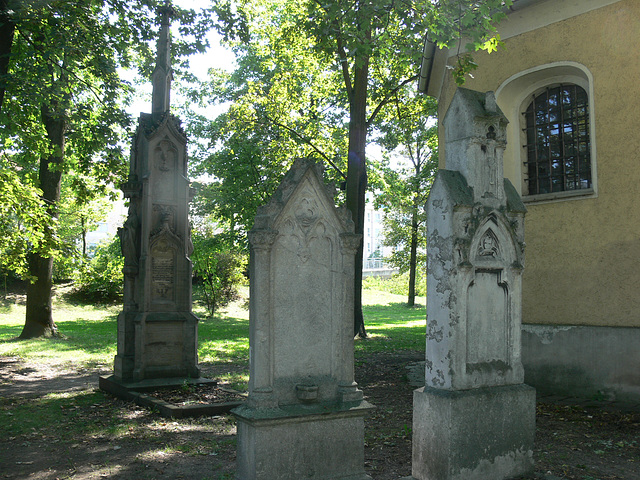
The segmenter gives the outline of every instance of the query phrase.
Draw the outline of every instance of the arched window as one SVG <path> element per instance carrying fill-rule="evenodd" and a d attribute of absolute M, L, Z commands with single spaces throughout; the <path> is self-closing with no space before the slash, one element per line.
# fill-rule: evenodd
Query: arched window
<path fill-rule="evenodd" d="M 509 121 L 507 128 L 507 143 L 504 155 L 504 173 L 512 182 L 525 201 L 540 203 L 591 198 L 597 197 L 596 129 L 597 125 L 593 99 L 593 76 L 585 66 L 575 62 L 567 61 L 537 66 L 513 75 L 503 82 L 496 92 L 497 102 Z"/>
<path fill-rule="evenodd" d="M 588 96 L 583 88 L 574 84 L 562 84 L 546 88 L 534 95 L 524 113 L 525 120 L 526 154 L 524 173 L 528 196 L 592 188 Z"/>

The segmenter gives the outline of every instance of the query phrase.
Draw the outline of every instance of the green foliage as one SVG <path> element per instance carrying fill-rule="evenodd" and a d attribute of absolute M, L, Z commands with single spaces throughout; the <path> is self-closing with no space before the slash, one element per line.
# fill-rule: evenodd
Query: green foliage
<path fill-rule="evenodd" d="M 193 271 L 196 278 L 202 285 L 203 295 L 209 316 L 213 316 L 218 308 L 225 306 L 237 297 L 237 287 L 243 280 L 242 272 L 245 267 L 246 260 L 238 251 L 231 247 L 229 242 L 221 235 L 208 235 L 198 232 L 194 232 L 193 237 L 194 250 L 191 256 L 193 264 Z"/>
<path fill-rule="evenodd" d="M 90 259 L 80 266 L 74 280 L 77 295 L 84 298 L 99 301 L 111 301 L 118 300 L 122 294 L 124 280 L 122 270 L 124 266 L 124 259 L 121 252 L 119 239 L 116 236 L 109 241 L 101 243 L 97 246 Z"/>
<path fill-rule="evenodd" d="M 451 68 L 454 79 L 458 85 L 463 85 L 466 79 L 477 66 L 473 60 L 473 51 L 484 50 L 490 53 L 503 45 L 496 27 L 501 20 L 506 17 L 505 7 L 509 7 L 513 4 L 513 0 L 486 0 L 480 1 L 458 0 L 439 0 L 431 3 L 431 8 L 426 9 L 425 21 L 428 26 L 428 33 L 427 38 L 433 42 L 439 47 L 452 49 L 457 47 L 457 56 L 456 65 Z"/>
<path fill-rule="evenodd" d="M 44 213 L 43 203 L 40 197 L 40 192 L 32 182 L 21 179 L 16 164 L 12 162 L 9 156 L 0 152 L 0 217 L 0 271 L 12 272 L 28 278 L 27 257 L 29 252 L 39 251 L 43 253 L 51 253 L 50 245 L 44 240 L 44 229 L 49 219 Z"/>
<path fill-rule="evenodd" d="M 363 278 L 363 288 L 371 290 L 377 290 L 397 295 L 408 296 L 409 272 L 399 274 L 395 274 L 389 278 L 374 277 L 372 276 Z M 424 268 L 418 268 L 416 276 L 416 295 L 422 297 L 426 296 L 426 277 Z"/>
<path fill-rule="evenodd" d="M 111 200 L 115 195 L 115 190 L 103 185 L 98 188 L 95 180 L 81 175 L 70 175 L 62 179 L 61 207 L 59 213 L 57 233 L 59 241 L 60 254 L 54 258 L 53 277 L 55 281 L 62 281 L 70 279 L 77 275 L 76 270 L 84 265 L 89 259 L 89 254 L 87 242 L 87 235 L 98 227 L 101 221 L 105 219 L 113 207 Z"/>
<path fill-rule="evenodd" d="M 242 5 L 250 41 L 234 40 L 229 43 L 236 53 L 237 69 L 232 73 L 212 70 L 208 82 L 192 93 L 191 98 L 200 105 L 228 103 L 228 110 L 213 120 L 193 114 L 187 115 L 189 133 L 204 140 L 194 154 L 194 175 L 207 174 L 207 182 L 200 185 L 195 204 L 198 215 L 214 215 L 217 223 L 241 242 L 246 241 L 246 232 L 251 228 L 258 206 L 267 202 L 295 158 L 302 157 L 321 157 L 330 165 L 336 153 L 345 150 L 346 130 L 342 111 L 336 108 L 336 99 L 339 95 L 336 72 L 329 67 L 324 56 L 314 52 L 312 39 L 301 27 L 305 20 L 306 11 L 303 5 L 279 0 L 264 2 L 251 1 Z M 330 168 L 327 173 L 338 181 L 343 180 L 335 168 Z"/>
<path fill-rule="evenodd" d="M 383 222 L 384 244 L 395 248 L 385 261 L 399 269 L 401 273 L 408 272 L 408 303 L 412 305 L 419 286 L 417 280 L 418 274 L 426 262 L 426 238 L 425 234 L 426 212 L 424 208 L 438 164 L 437 146 L 436 105 L 434 100 L 419 94 L 412 88 L 406 87 L 397 92 L 394 99 L 381 114 L 380 135 L 376 140 L 385 150 L 387 156 L 393 157 L 397 165 L 392 167 L 389 158 L 377 163 L 372 183 L 377 192 L 375 206 L 384 210 L 385 214 Z"/>

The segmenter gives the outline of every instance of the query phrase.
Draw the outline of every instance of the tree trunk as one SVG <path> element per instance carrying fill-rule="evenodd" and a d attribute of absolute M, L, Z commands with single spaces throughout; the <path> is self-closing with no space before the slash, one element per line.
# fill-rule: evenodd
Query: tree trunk
<path fill-rule="evenodd" d="M 364 234 L 365 197 L 367 185 L 366 156 L 367 125 L 366 118 L 368 71 L 369 60 L 368 56 L 356 61 L 353 88 L 350 104 L 350 113 L 346 205 L 351 212 L 355 225 L 356 233 Z M 363 257 L 363 243 L 361 240 L 355 259 L 354 299 L 354 335 L 358 335 L 364 338 L 366 334 L 362 309 L 362 279 Z"/>
<path fill-rule="evenodd" d="M 412 220 L 411 227 L 409 270 L 408 306 L 413 307 L 415 304 L 416 288 L 417 259 L 418 239 L 418 230 L 419 226 L 418 215 L 418 211 L 420 207 L 420 183 L 421 163 L 419 159 L 419 147 L 417 148 L 418 160 L 413 160 L 414 168 L 415 182 L 413 186 Z"/>
<path fill-rule="evenodd" d="M 52 280 L 53 258 L 34 251 L 29 257 L 29 274 L 37 279 L 27 287 L 27 295 L 25 325 L 19 338 L 30 338 L 57 335 L 57 328 L 53 320 L 52 311 Z M 41 112 L 42 118 L 52 149 L 52 154 L 41 158 L 39 172 L 39 185 L 42 192 L 42 197 L 47 205 L 47 214 L 54 220 L 58 214 L 57 210 L 60 198 L 62 174 L 61 167 L 64 154 L 66 122 L 64 112 L 58 111 L 48 105 L 43 105 Z M 52 223 L 45 231 L 45 242 L 52 246 L 54 241 L 54 227 Z"/>
<path fill-rule="evenodd" d="M 418 236 L 418 229 L 417 212 L 414 208 L 412 215 L 411 235 L 410 246 L 409 275 L 408 300 L 407 305 L 411 307 L 415 305 L 416 287 L 417 258 Z"/>
<path fill-rule="evenodd" d="M 9 0 L 0 0 L 0 111 L 2 108 L 7 81 L 8 70 L 12 46 L 15 28 L 15 24 L 9 13 L 11 9 L 9 5 Z"/>
<path fill-rule="evenodd" d="M 27 287 L 27 299 L 25 324 L 19 338 L 23 339 L 39 337 L 49 337 L 57 335 L 57 328 L 53 320 L 52 311 L 52 280 L 53 258 L 49 257 L 44 257 L 35 253 L 29 257 L 29 274 L 38 278 L 34 283 L 29 283 Z"/>
<path fill-rule="evenodd" d="M 82 257 L 83 263 L 87 258 L 87 233 L 86 222 L 85 218 L 82 213 L 80 216 L 81 226 L 82 251 Z"/>

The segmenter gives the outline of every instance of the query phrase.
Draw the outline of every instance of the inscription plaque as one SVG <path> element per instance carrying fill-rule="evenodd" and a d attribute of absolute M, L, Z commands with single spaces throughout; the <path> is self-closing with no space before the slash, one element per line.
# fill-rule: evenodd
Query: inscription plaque
<path fill-rule="evenodd" d="M 156 301 L 174 301 L 174 281 L 176 272 L 175 263 L 175 249 L 165 241 L 161 240 L 152 250 L 152 298 Z"/>

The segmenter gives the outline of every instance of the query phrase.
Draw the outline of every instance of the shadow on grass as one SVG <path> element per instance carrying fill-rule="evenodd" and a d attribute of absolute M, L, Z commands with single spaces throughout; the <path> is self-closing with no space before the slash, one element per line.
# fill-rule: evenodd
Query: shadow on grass
<path fill-rule="evenodd" d="M 58 372 L 53 376 L 38 375 L 38 370 L 23 364 L 18 359 L 6 358 L 0 358 L 0 376 L 2 380 L 0 384 L 0 405 L 11 403 L 16 399 L 22 400 L 46 395 L 46 392 L 55 392 L 59 394 L 69 394 L 73 395 L 98 385 L 98 377 L 96 373 L 80 374 L 74 370 L 63 373 Z M 37 410 L 33 410 L 32 414 L 26 422 L 22 422 L 21 428 L 29 428 L 34 421 L 40 417 Z M 0 437 L 5 427 L 10 425 L 3 425 L 0 429 Z M 55 409 L 52 413 L 59 413 Z M 6 375 L 10 371 L 12 375 Z"/>
<path fill-rule="evenodd" d="M 96 294 L 85 294 L 74 290 L 70 290 L 62 293 L 61 297 L 63 298 L 65 302 L 72 306 L 85 307 L 91 305 L 96 309 L 100 309 L 116 307 L 122 305 L 122 295 L 119 294 L 114 296 L 105 298 L 104 296 Z"/>
<path fill-rule="evenodd" d="M 365 320 L 365 326 L 368 337 L 364 339 L 357 338 L 355 344 L 356 354 L 380 352 L 415 351 L 424 351 L 425 347 L 426 315 L 426 310 L 424 306 L 410 307 L 405 303 L 398 302 L 384 305 L 369 305 L 362 307 Z"/>
<path fill-rule="evenodd" d="M 50 350 L 62 353 L 66 351 L 77 350 L 82 350 L 91 354 L 96 354 L 109 350 L 115 345 L 117 330 L 116 316 L 101 320 L 94 320 L 76 319 L 69 321 L 56 321 L 61 337 L 25 339 L 17 338 L 22 330 L 22 326 L 11 325 L 2 327 L 2 331 L 0 343 L 9 342 L 20 344 L 25 351 Z"/>
<path fill-rule="evenodd" d="M 4 465 L 7 477 L 69 478 L 76 473 L 90 472 L 96 476 L 114 478 L 209 478 L 208 473 L 218 470 L 232 471 L 233 463 L 216 462 L 216 456 L 229 457 L 236 451 L 233 421 L 227 417 L 210 418 L 205 421 L 185 420 L 179 422 L 166 422 L 151 411 L 138 409 L 131 410 L 131 406 L 98 391 L 56 393 L 33 399 L 15 398 L 3 402 L 3 411 L 9 421 L 0 423 L 0 464 Z M 47 450 L 47 455 L 34 455 L 33 451 Z M 7 438 L 14 440 L 11 444 L 3 442 Z"/>
<path fill-rule="evenodd" d="M 199 357 L 201 361 L 226 363 L 231 362 L 248 362 L 249 346 L 249 323 L 247 319 L 232 317 L 213 317 L 199 323 Z"/>

